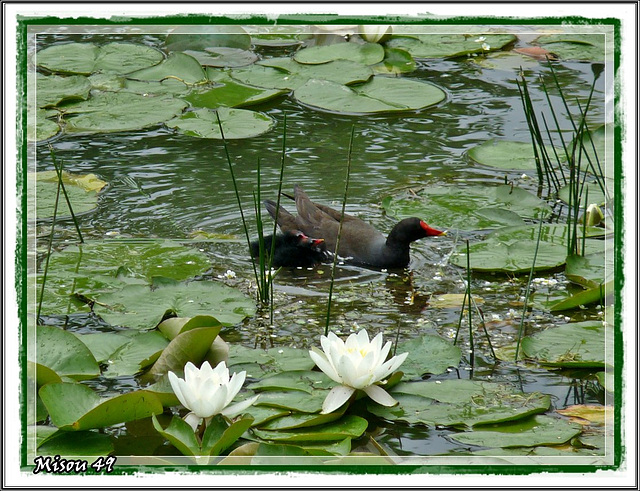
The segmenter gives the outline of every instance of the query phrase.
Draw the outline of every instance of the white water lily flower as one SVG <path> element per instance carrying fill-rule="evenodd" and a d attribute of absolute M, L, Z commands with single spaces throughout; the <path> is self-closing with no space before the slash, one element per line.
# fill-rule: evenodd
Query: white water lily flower
<path fill-rule="evenodd" d="M 356 334 L 350 334 L 345 343 L 333 333 L 329 333 L 328 337 L 322 336 L 321 341 L 323 352 L 314 347 L 310 354 L 311 358 L 322 371 L 333 380 L 340 384 L 332 389 L 323 404 L 321 413 L 326 414 L 337 409 L 345 403 L 357 389 L 361 389 L 372 399 L 379 404 L 390 407 L 398 403 L 382 388 L 375 384 L 391 375 L 403 362 L 409 353 L 404 353 L 385 361 L 393 343 L 389 342 L 382 346 L 383 338 L 381 332 L 370 341 L 367 331 L 363 329 Z"/>
<path fill-rule="evenodd" d="M 191 411 L 184 419 L 193 427 L 198 425 L 201 418 L 210 418 L 215 415 L 220 414 L 227 416 L 236 415 L 248 407 L 255 401 L 255 397 L 243 401 L 230 406 L 229 405 L 240 390 L 246 378 L 246 372 L 234 373 L 230 378 L 228 369 L 224 361 L 220 362 L 214 369 L 206 360 L 199 369 L 189 361 L 184 367 L 184 379 L 180 378 L 174 373 L 169 370 L 168 377 L 172 388 L 182 405 Z M 197 420 L 192 415 L 197 416 Z"/>

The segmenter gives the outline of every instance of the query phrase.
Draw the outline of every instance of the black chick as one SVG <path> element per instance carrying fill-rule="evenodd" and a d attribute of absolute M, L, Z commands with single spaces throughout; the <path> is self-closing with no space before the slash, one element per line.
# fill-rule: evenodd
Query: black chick
<path fill-rule="evenodd" d="M 298 231 L 289 231 L 282 234 L 264 236 L 264 245 L 265 255 L 268 259 L 272 246 L 272 241 L 275 240 L 275 246 L 272 267 L 313 267 L 325 261 L 327 257 L 326 247 L 323 239 L 313 239 Z M 251 243 L 251 253 L 254 258 L 259 257 L 259 240 L 256 240 Z"/>

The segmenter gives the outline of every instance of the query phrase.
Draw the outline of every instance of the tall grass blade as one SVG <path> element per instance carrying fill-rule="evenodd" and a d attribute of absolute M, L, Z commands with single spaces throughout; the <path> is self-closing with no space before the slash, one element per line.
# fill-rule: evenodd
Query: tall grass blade
<path fill-rule="evenodd" d="M 471 287 L 471 276 L 470 259 L 470 255 L 469 240 L 466 240 L 467 268 L 467 297 L 469 298 L 468 313 L 469 332 L 470 352 L 470 364 L 472 368 L 474 367 L 475 359 L 474 337 L 473 335 L 472 312 L 471 303 L 472 305 Z"/>

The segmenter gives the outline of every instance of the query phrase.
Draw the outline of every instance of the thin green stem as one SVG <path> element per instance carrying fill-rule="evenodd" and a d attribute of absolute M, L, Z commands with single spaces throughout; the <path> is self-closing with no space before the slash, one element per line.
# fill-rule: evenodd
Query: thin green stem
<path fill-rule="evenodd" d="M 468 314 L 469 331 L 470 353 L 470 364 L 472 368 L 474 367 L 475 359 L 474 337 L 473 335 L 472 312 L 471 303 L 472 305 L 471 287 L 471 276 L 470 259 L 470 255 L 469 240 L 466 240 L 467 266 L 467 295 L 469 299 Z"/>
<path fill-rule="evenodd" d="M 341 235 L 345 212 L 350 176 L 352 154 L 355 128 L 353 124 L 351 132 L 347 158 L 347 166 L 345 184 L 340 220 L 336 242 L 331 272 L 331 276 L 325 326 L 325 336 L 327 336 L 329 328 L 333 292 L 336 266 L 338 259 L 338 254 Z"/>
<path fill-rule="evenodd" d="M 62 177 L 62 165 L 58 166 L 53 148 L 51 144 L 49 144 L 49 148 L 54 166 L 58 179 L 59 186 L 61 187 L 75 227 L 79 237 L 80 243 L 84 243 L 83 237 L 76 217 L 71 203 L 66 190 Z"/>

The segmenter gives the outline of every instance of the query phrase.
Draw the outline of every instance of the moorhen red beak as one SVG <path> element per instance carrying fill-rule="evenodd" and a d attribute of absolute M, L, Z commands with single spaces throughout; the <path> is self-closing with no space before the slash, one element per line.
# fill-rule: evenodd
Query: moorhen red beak
<path fill-rule="evenodd" d="M 409 251 L 411 242 L 429 236 L 437 236 L 445 233 L 427 225 L 424 221 L 414 217 L 405 219 L 396 224 L 386 238 L 372 226 L 354 216 L 345 214 L 340 239 L 338 254 L 351 263 L 380 268 L 402 268 L 407 266 L 410 260 Z M 277 215 L 278 225 L 283 232 L 292 231 L 301 231 L 309 237 L 323 237 L 328 251 L 334 254 L 336 245 L 341 213 L 329 207 L 312 202 L 300 186 L 296 185 L 294 189 L 294 197 L 298 215 L 293 215 L 281 207 Z M 268 212 L 274 219 L 276 216 L 276 203 L 268 199 L 265 203 Z"/>
<path fill-rule="evenodd" d="M 282 234 L 274 235 L 269 235 L 264 237 L 264 248 L 267 259 L 271 253 L 272 243 L 275 239 L 274 254 L 272 263 L 272 267 L 313 267 L 323 262 L 327 259 L 326 246 L 323 239 L 315 239 L 309 237 L 299 230 L 288 230 Z M 251 253 L 254 258 L 258 258 L 260 249 L 259 240 L 256 240 L 251 243 Z"/>

